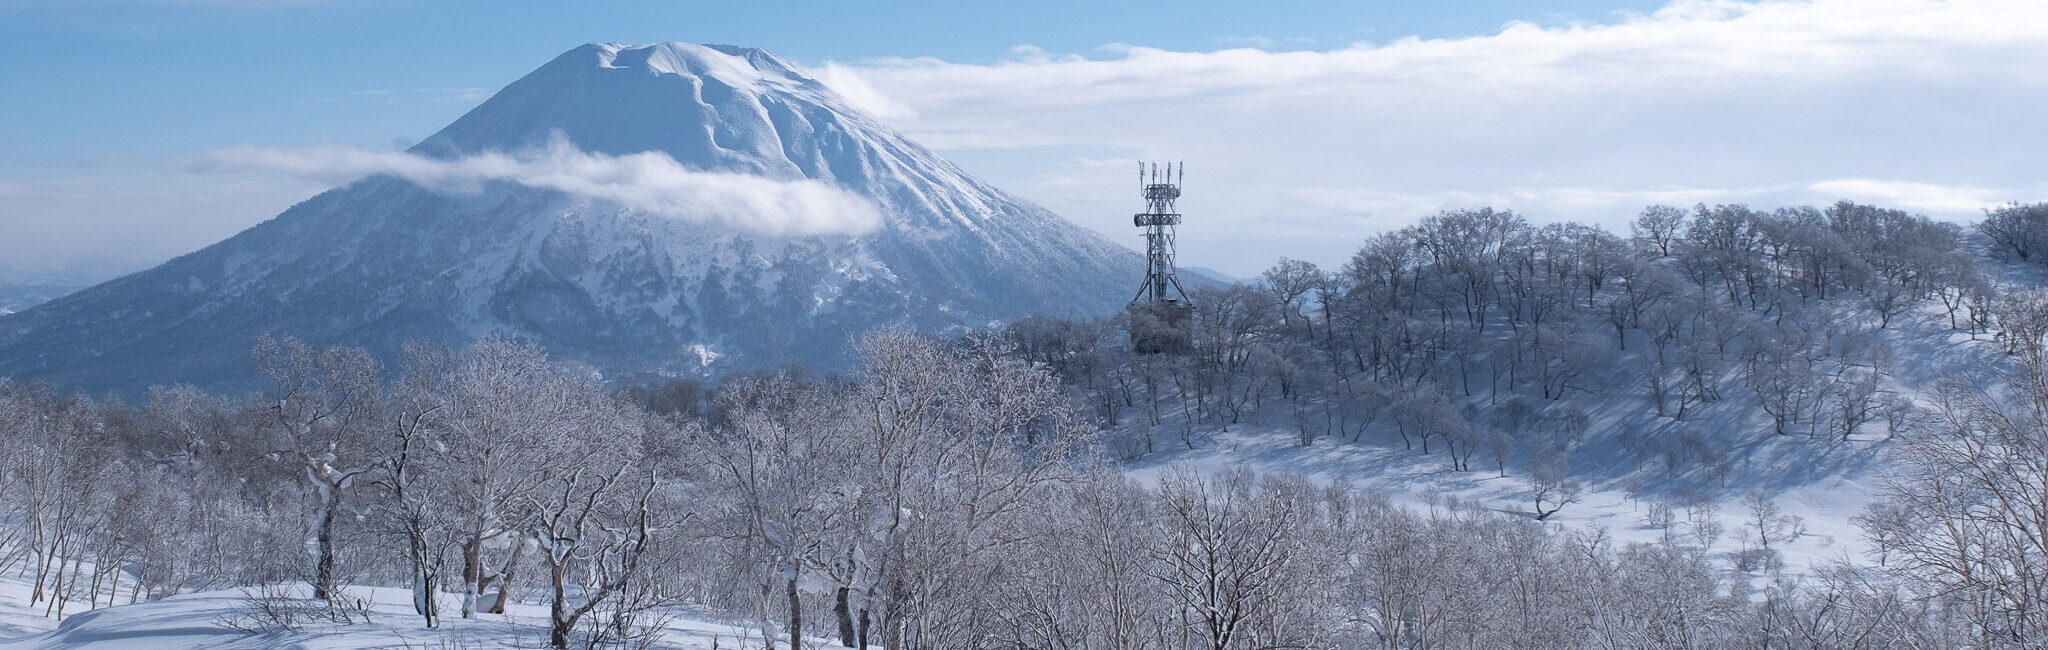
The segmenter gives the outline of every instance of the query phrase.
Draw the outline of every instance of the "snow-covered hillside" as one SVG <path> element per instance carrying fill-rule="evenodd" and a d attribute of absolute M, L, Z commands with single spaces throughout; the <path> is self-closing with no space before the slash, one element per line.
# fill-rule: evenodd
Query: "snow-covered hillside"
<path fill-rule="evenodd" d="M 1593 390 L 1552 402 L 1525 395 L 1516 401 L 1545 413 L 1582 412 L 1589 416 L 1587 432 L 1566 451 L 1570 477 L 1584 485 L 1584 494 L 1544 521 L 1566 529 L 1600 528 L 1621 543 L 1655 543 L 1668 534 L 1711 548 L 1719 556 L 1732 557 L 1744 549 L 1747 512 L 1742 499 L 1760 493 L 1803 524 L 1803 533 L 1778 548 L 1788 574 L 1803 575 L 1820 564 L 1845 559 L 1866 561 L 1874 550 L 1853 518 L 1863 513 L 1883 472 L 1895 465 L 1887 422 L 1872 421 L 1849 440 L 1773 433 L 1772 421 L 1747 394 L 1739 373 L 1723 377 L 1723 398 L 1679 420 L 1651 413 L 1639 388 L 1650 365 L 1641 346 L 1614 359 Z M 1128 461 L 1130 475 L 1150 482 L 1174 466 L 1189 466 L 1213 473 L 1241 467 L 1264 473 L 1293 473 L 1373 491 L 1416 509 L 1455 501 L 1533 517 L 1527 458 L 1523 451 L 1510 452 L 1502 472 L 1483 453 L 1471 471 L 1456 471 L 1441 440 L 1428 455 L 1403 443 L 1391 418 L 1382 417 L 1357 435 L 1322 436 L 1306 446 L 1287 404 L 1252 413 L 1237 424 L 1197 423 L 1183 439 L 1176 411 L 1158 428 L 1131 417 L 1114 434 L 1127 449 L 1148 432 L 1157 450 Z M 1940 380 L 2006 364 L 2001 346 L 1989 336 L 1972 336 L 1950 330 L 1937 304 L 1899 320 L 1877 333 L 1896 354 L 1898 375 L 1887 379 L 1883 390 L 1925 403 Z M 1506 409 L 1482 396 L 1454 401 L 1482 420 L 1494 418 Z M 1688 458 L 1673 442 L 1695 443 L 1709 458 Z M 1657 521 L 1659 508 L 1668 508 L 1673 518 L 1667 526 Z M 1710 523 L 1711 540 L 1695 534 Z"/>
<path fill-rule="evenodd" d="M 45 614 L 43 605 L 25 606 L 32 587 L 14 576 L 0 577 L 0 650 L 114 650 L 130 648 L 177 650 L 212 648 L 370 649 L 379 648 L 545 648 L 548 616 L 545 606 L 516 605 L 505 615 L 479 619 L 453 619 L 436 628 L 424 628 L 411 608 L 411 594 L 405 589 L 346 587 L 348 620 L 328 619 L 325 605 L 306 598 L 304 585 L 281 585 L 189 593 L 158 600 L 89 609 L 79 602 L 61 623 Z M 664 650 L 738 648 L 760 640 L 758 631 L 713 621 L 703 616 L 676 616 L 663 621 L 661 642 L 646 647 Z M 259 605 L 290 613 L 275 618 L 257 613 Z M 294 629 L 282 629 L 279 619 L 291 619 Z"/>
<path fill-rule="evenodd" d="M 1746 560 L 1769 555 L 1795 576 L 1835 560 L 1877 561 L 1859 517 L 1877 496 L 1903 437 L 1928 435 L 1947 380 L 1993 385 L 2012 365 L 2015 341 L 2029 341 L 2040 268 L 1996 253 L 2007 246 L 1925 218 L 1846 202 L 1827 207 L 1757 211 L 1741 206 L 1648 209 L 1629 240 L 1574 224 L 1534 225 L 1494 211 L 1448 211 L 1411 228 L 1368 239 L 1347 266 L 1326 273 L 1302 262 L 1282 261 L 1252 285 L 1195 292 L 1188 347 L 1182 355 L 1134 355 L 1113 325 L 1036 319 L 1007 330 L 1020 355 L 1054 369 L 1109 423 L 1108 446 L 1139 477 L 1151 479 L 1184 465 L 1215 473 L 1240 467 L 1359 486 L 1421 509 L 1456 501 L 1572 529 L 1599 527 L 1619 542 L 1685 541 L 1731 561 L 1732 577 L 1772 575 Z M 1787 523 L 1768 543 L 1756 537 L 1759 517 Z"/>
<path fill-rule="evenodd" d="M 569 145 L 584 157 L 659 153 L 690 171 L 822 184 L 871 201 L 881 214 L 880 227 L 861 234 L 779 235 L 711 219 L 679 219 L 623 201 L 565 191 L 543 179 L 499 178 L 455 190 L 384 174 L 324 193 L 220 244 L 0 320 L 0 375 L 133 394 L 149 384 L 186 383 L 242 389 L 253 375 L 246 350 L 263 334 L 288 334 L 313 342 L 358 344 L 389 360 L 411 338 L 457 345 L 494 331 L 525 337 L 619 377 L 704 374 L 708 366 L 757 367 L 795 361 L 840 365 L 849 334 L 891 325 L 934 331 L 981 325 L 1026 314 L 1101 315 L 1120 307 L 1143 268 L 1137 255 L 1050 212 L 993 188 L 851 107 L 825 86 L 770 53 L 750 48 L 667 43 L 645 46 L 594 44 L 573 49 L 508 87 L 411 150 L 421 160 L 450 162 Z"/>

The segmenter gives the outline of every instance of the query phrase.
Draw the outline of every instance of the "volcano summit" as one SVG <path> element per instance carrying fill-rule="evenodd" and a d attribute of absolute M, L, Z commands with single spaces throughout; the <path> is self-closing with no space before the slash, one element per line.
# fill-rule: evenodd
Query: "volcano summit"
<path fill-rule="evenodd" d="M 850 335 L 882 326 L 936 330 L 979 325 L 1032 313 L 1091 315 L 1113 312 L 1145 271 L 1140 256 L 1030 203 L 991 187 L 855 109 L 833 91 L 773 54 L 750 48 L 667 43 L 645 46 L 590 44 L 571 50 L 514 83 L 404 154 L 365 155 L 368 176 L 314 197 L 214 246 L 0 319 L 0 375 L 50 381 L 62 387 L 133 394 L 151 384 L 184 382 L 222 390 L 254 387 L 249 346 L 262 335 L 291 335 L 313 343 L 361 345 L 389 361 L 408 339 L 458 345 L 496 331 L 527 339 L 616 377 L 695 374 L 800 361 L 832 366 L 844 361 Z"/>

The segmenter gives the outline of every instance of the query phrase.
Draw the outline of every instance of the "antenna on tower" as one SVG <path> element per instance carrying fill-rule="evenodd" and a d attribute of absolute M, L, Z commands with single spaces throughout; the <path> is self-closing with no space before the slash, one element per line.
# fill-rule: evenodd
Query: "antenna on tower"
<path fill-rule="evenodd" d="M 1147 273 L 1144 282 L 1128 307 L 1132 351 L 1139 354 L 1185 353 L 1192 349 L 1192 304 L 1176 276 L 1175 249 L 1175 227 L 1182 221 L 1174 205 L 1181 193 L 1180 182 L 1184 177 L 1184 162 L 1179 165 L 1169 162 L 1162 171 L 1158 163 L 1147 163 L 1140 161 L 1140 188 L 1147 204 L 1146 211 L 1133 215 L 1133 225 L 1142 229 L 1146 240 Z"/>
<path fill-rule="evenodd" d="M 1131 303 L 1188 303 L 1188 297 L 1176 277 L 1175 254 L 1175 226 L 1181 222 L 1181 215 L 1176 212 L 1175 203 L 1181 193 L 1180 180 L 1184 179 L 1184 162 L 1177 171 L 1174 163 L 1168 162 L 1163 173 L 1158 163 L 1141 163 L 1141 191 L 1147 203 L 1146 211 L 1133 216 L 1134 225 L 1144 230 L 1148 268 L 1145 281 Z"/>

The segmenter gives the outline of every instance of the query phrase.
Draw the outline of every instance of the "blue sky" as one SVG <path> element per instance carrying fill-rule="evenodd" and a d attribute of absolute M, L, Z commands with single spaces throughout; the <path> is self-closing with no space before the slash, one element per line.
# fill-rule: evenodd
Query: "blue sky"
<path fill-rule="evenodd" d="M 1023 44 L 1057 52 L 1089 53 L 1114 42 L 1196 52 L 1251 45 L 1291 49 L 1324 48 L 1411 35 L 1438 37 L 1491 33 L 1510 20 L 1608 19 L 1617 11 L 1655 9 L 1656 2 L 1485 1 L 1432 3 L 1335 1 L 1303 2 L 696 2 L 409 2 L 390 0 L 164 0 L 0 0 L 0 86 L 10 88 L 0 163 L 9 174 L 54 174 L 69 164 L 113 155 L 158 156 L 230 145 L 275 146 L 319 142 L 374 146 L 428 135 L 492 92 L 578 43 L 612 41 L 639 43 L 672 40 L 752 45 L 807 64 L 887 57 L 933 57 L 966 63 L 995 63 Z"/>
<path fill-rule="evenodd" d="M 323 189 L 331 181 L 261 173 L 194 173 L 187 161 L 219 149 L 337 147 L 389 151 L 430 134 L 514 79 L 581 42 L 678 40 L 761 46 L 802 64 L 881 119 L 1000 186 L 1128 243 L 1129 161 L 1153 156 L 1189 161 L 1184 260 L 1247 275 L 1286 255 L 1334 266 L 1365 236 L 1445 208 L 1497 205 L 1543 220 L 1580 219 L 1619 228 L 1646 203 L 1743 202 L 1769 207 L 1849 197 L 1965 221 L 1986 205 L 2048 195 L 2036 157 L 2048 140 L 2039 111 L 2047 102 L 2048 4 L 2026 0 L 1767 0 L 1176 3 L 408 2 L 381 0 L 0 0 L 0 251 L 0 275 L 28 270 L 97 278 L 137 269 L 225 237 Z"/>

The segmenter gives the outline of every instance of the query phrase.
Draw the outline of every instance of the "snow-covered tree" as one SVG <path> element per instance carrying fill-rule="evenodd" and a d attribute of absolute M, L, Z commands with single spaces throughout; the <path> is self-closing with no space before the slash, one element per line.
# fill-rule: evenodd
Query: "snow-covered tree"
<path fill-rule="evenodd" d="M 373 470 L 382 459 L 383 447 L 374 438 L 381 400 L 380 368 L 373 358 L 360 348 L 339 347 L 315 348 L 294 339 L 264 339 L 257 343 L 254 353 L 259 366 L 272 383 L 264 402 L 270 420 L 257 443 L 270 458 L 297 470 L 311 495 L 315 562 L 310 578 L 315 598 L 328 599 L 337 585 L 334 526 L 355 482 Z"/>

